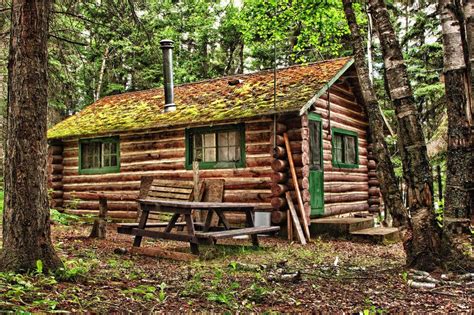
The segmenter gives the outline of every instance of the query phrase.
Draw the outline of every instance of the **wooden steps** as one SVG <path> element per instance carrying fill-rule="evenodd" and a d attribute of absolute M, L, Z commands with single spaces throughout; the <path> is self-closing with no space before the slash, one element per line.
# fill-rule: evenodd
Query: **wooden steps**
<path fill-rule="evenodd" d="M 351 232 L 350 234 L 352 239 L 359 239 L 368 240 L 378 244 L 389 244 L 401 241 L 400 240 L 400 234 L 398 228 L 378 227 L 374 227 Z"/>
<path fill-rule="evenodd" d="M 361 218 L 355 217 L 344 217 L 340 218 L 323 218 L 315 219 L 311 220 L 310 230 L 312 235 L 317 235 L 326 234 L 335 237 L 347 237 L 351 232 L 365 229 L 370 228 L 374 226 L 374 221 L 372 217 Z"/>
<path fill-rule="evenodd" d="M 370 217 L 354 217 L 332 218 L 320 218 L 311 220 L 311 224 L 310 228 L 312 236 L 325 234 L 334 237 L 341 237 L 350 239 L 355 241 L 358 240 L 366 240 L 379 244 L 391 244 L 400 241 L 400 234 L 397 228 L 374 227 L 374 222 L 373 217 L 369 216 Z"/>

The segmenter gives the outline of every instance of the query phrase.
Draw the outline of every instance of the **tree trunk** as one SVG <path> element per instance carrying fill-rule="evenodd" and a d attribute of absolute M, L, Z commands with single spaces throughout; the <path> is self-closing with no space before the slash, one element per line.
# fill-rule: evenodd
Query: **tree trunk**
<path fill-rule="evenodd" d="M 471 140 L 471 130 L 472 114 L 470 104 L 470 81 L 469 56 L 464 22 L 463 9 L 459 1 L 447 0 L 440 0 L 439 5 L 441 12 L 441 21 L 443 37 L 444 59 L 444 71 L 448 120 L 447 176 L 446 180 L 445 217 L 462 217 L 466 218 L 471 216 L 469 187 L 474 184 L 473 161 L 473 150 Z"/>
<path fill-rule="evenodd" d="M 377 163 L 377 177 L 379 181 L 384 202 L 393 219 L 393 225 L 398 226 L 406 224 L 407 220 L 407 211 L 403 204 L 402 197 L 398 186 L 390 156 L 384 136 L 384 125 L 377 98 L 370 79 L 365 60 L 365 56 L 362 39 L 353 9 L 351 0 L 343 0 L 344 9 L 347 21 L 351 32 L 353 49 L 354 49 L 355 61 L 356 68 L 365 104 L 369 122 L 370 134 L 373 144 L 373 150 Z"/>
<path fill-rule="evenodd" d="M 104 51 L 101 67 L 98 80 L 98 83 L 96 91 L 94 98 L 94 101 L 97 101 L 100 97 L 102 87 L 103 83 L 103 79 L 105 72 L 106 68 L 106 64 L 108 57 L 109 52 L 109 48 L 107 45 Z"/>
<path fill-rule="evenodd" d="M 426 144 L 416 108 L 405 64 L 403 58 L 401 48 L 391 23 L 389 14 L 383 0 L 369 0 L 369 8 L 380 39 L 390 97 L 394 105 L 398 122 L 398 140 L 405 180 L 408 190 L 408 200 L 410 215 L 407 237 L 404 244 L 407 255 L 407 264 L 413 267 L 429 270 L 440 266 L 442 262 L 440 257 L 441 239 L 441 230 L 436 223 L 433 204 L 433 181 L 426 149 Z"/>
<path fill-rule="evenodd" d="M 464 12 L 466 27 L 466 34 L 469 56 L 469 67 L 471 71 L 470 77 L 471 89 L 471 94 L 470 92 L 471 99 L 470 108 L 471 114 L 474 113 L 474 73 L 473 69 L 474 59 L 474 1 L 465 0 L 464 5 Z M 471 119 L 471 128 L 474 122 Z"/>
<path fill-rule="evenodd" d="M 47 120 L 47 47 L 50 0 L 14 0 L 12 4 L 10 41 L 7 122 L 7 150 L 5 166 L 5 205 L 3 219 L 3 249 L 0 255 L 0 270 L 26 271 L 36 268 L 36 261 L 41 260 L 45 270 L 56 269 L 62 265 L 53 248 L 50 236 L 50 227 L 47 185 L 47 144 L 46 140 Z"/>

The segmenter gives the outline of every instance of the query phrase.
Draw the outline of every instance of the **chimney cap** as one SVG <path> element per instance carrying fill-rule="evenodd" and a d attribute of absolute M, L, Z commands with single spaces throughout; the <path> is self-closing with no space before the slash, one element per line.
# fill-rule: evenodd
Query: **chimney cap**
<path fill-rule="evenodd" d="M 164 39 L 160 41 L 161 46 L 162 50 L 164 48 L 173 48 L 174 46 L 174 41 L 170 39 Z"/>

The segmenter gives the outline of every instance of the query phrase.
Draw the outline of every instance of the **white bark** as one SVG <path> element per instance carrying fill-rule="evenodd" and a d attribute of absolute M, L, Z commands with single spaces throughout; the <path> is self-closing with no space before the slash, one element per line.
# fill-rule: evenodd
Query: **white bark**
<path fill-rule="evenodd" d="M 453 11 L 450 9 L 452 6 L 452 1 L 448 0 L 439 0 L 439 5 L 441 12 L 441 21 L 443 36 L 444 62 L 444 72 L 463 69 L 466 67 L 463 51 L 462 39 L 460 35 L 461 33 L 460 24 Z"/>

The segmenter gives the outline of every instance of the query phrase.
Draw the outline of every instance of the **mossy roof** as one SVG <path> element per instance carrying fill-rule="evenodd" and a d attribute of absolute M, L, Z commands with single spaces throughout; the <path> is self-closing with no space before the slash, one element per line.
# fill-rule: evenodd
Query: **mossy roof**
<path fill-rule="evenodd" d="M 332 83 L 348 66 L 352 58 L 339 58 L 305 65 L 293 66 L 277 70 L 276 108 L 273 101 L 274 87 L 273 71 L 269 70 L 248 74 L 220 78 L 175 86 L 175 103 L 177 107 L 176 111 L 163 113 L 164 101 L 163 88 L 159 88 L 104 97 L 95 102 L 49 129 L 48 134 L 48 139 L 91 136 L 133 130 L 147 129 L 175 125 L 185 125 L 211 123 L 235 119 L 242 119 L 279 112 L 299 111 L 312 97 Z M 229 81 L 233 81 L 238 79 L 243 81 L 237 85 L 229 85 Z"/>

